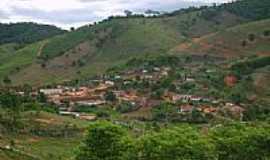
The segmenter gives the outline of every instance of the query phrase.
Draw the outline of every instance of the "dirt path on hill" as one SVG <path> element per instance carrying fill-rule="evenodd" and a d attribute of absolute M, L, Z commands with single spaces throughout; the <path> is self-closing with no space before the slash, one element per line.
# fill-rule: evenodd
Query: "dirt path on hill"
<path fill-rule="evenodd" d="M 45 41 L 40 47 L 38 53 L 37 52 L 37 57 L 41 56 L 42 52 L 43 49 L 48 42 L 49 41 Z"/>

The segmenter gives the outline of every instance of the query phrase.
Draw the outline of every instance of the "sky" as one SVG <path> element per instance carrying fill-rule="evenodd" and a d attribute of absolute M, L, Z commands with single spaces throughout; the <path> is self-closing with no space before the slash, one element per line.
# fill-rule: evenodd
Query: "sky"
<path fill-rule="evenodd" d="M 96 21 L 99 21 L 112 15 L 123 15 L 123 10 L 129 10 L 140 13 L 148 9 L 162 11 L 171 11 L 192 6 L 209 5 L 213 3 L 223 3 L 231 0 L 0 0 L 0 23 L 21 22 L 33 22 L 56 25 L 56 26 L 67 29 L 71 27 L 78 27 L 83 25 L 92 23 Z"/>

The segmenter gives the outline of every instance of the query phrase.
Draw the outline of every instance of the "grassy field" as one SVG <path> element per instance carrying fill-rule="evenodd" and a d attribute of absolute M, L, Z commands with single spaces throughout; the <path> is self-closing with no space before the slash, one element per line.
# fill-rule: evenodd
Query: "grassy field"
<path fill-rule="evenodd" d="M 9 53 L 8 54 L 10 55 L 6 56 L 1 52 L 1 57 L 4 56 L 5 56 L 4 60 L 3 61 L 1 65 L 0 63 L 0 73 L 1 77 L 4 76 L 10 75 L 10 74 L 19 72 L 20 70 L 21 69 L 33 63 L 37 56 L 39 50 L 43 42 L 39 42 L 28 46 L 22 49 L 18 50 L 14 52 L 14 50 Z M 6 54 L 8 53 L 4 53 Z"/>
<path fill-rule="evenodd" d="M 34 158 L 24 155 L 11 151 L 5 150 L 0 150 L 0 160 L 35 160 Z"/>

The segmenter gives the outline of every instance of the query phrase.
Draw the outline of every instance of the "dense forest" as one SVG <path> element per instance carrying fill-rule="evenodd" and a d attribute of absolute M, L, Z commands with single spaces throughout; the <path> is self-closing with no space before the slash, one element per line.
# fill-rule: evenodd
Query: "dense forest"
<path fill-rule="evenodd" d="M 32 43 L 41 40 L 66 32 L 54 26 L 46 25 L 41 25 L 34 23 L 12 23 L 10 24 L 0 24 L 0 44 L 11 43 L 20 43 L 18 44 Z"/>
<path fill-rule="evenodd" d="M 269 18 L 270 14 L 270 1 L 268 0 L 259 0 L 261 1 L 255 0 L 236 0 L 238 1 L 234 1 L 227 3 L 219 5 L 215 3 L 211 6 L 191 7 L 190 7 L 186 9 L 182 9 L 175 11 L 171 13 L 167 13 L 159 16 L 162 16 L 160 17 L 169 16 L 173 16 L 185 13 L 188 13 L 196 11 L 201 11 L 202 13 L 202 17 L 209 19 L 216 17 L 219 14 L 225 11 L 240 17 L 246 18 L 244 19 L 249 20 L 259 20 L 267 18 Z"/>

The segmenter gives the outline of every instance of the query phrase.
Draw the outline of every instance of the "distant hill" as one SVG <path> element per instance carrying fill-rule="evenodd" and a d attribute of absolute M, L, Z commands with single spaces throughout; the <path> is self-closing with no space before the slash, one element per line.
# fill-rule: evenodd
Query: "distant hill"
<path fill-rule="evenodd" d="M 54 26 L 46 25 L 42 25 L 34 23 L 13 23 L 9 24 L 0 24 L 0 46 L 1 44 L 10 43 L 18 43 L 20 44 L 31 43 L 45 39 L 60 34 L 64 33 L 66 31 L 61 30 L 61 29 Z"/>
<path fill-rule="evenodd" d="M 38 85 L 64 81 L 86 77 L 103 72 L 107 69 L 115 65 L 121 64 L 134 57 L 143 57 L 149 55 L 153 56 L 163 54 L 202 54 L 226 57 L 235 57 L 254 54 L 261 55 L 269 55 L 268 39 L 261 35 L 267 32 L 268 21 L 270 10 L 270 0 L 264 0 L 260 1 L 254 0 L 243 0 L 217 6 L 195 8 L 193 7 L 158 16 L 148 17 L 141 15 L 133 15 L 126 17 L 111 17 L 97 24 L 84 26 L 74 31 L 52 37 L 17 50 L 10 56 L 6 57 L 5 61 L 0 64 L 0 77 L 7 77 L 11 79 L 13 84 L 21 84 L 28 83 Z M 214 38 L 210 41 L 211 45 L 222 47 L 205 47 L 201 48 L 197 43 L 206 40 L 208 44 L 208 36 Z M 1 46 L 5 52 L 12 51 L 12 46 Z M 249 42 L 250 34 L 255 34 L 256 38 L 253 42 Z M 247 46 L 242 48 L 241 44 L 247 39 Z M 218 36 L 221 40 L 216 40 L 214 36 Z M 226 44 L 215 44 L 222 42 Z"/>

